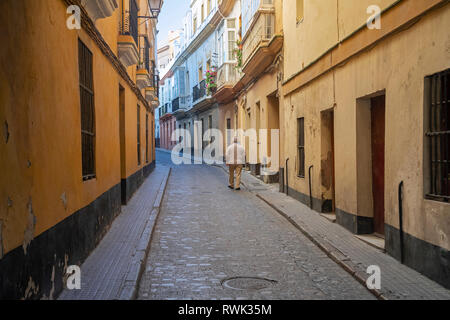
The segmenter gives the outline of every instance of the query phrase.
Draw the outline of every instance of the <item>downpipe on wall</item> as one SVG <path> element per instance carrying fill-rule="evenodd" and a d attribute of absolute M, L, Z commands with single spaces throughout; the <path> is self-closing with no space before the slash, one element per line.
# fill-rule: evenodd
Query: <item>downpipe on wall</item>
<path fill-rule="evenodd" d="M 311 172 L 311 171 L 314 166 L 312 165 L 311 165 L 308 170 L 309 172 L 309 187 L 310 203 L 310 208 L 313 209 L 313 204 L 312 189 Z"/>
<path fill-rule="evenodd" d="M 403 191 L 404 183 L 405 182 L 401 181 L 398 188 L 398 192 L 399 210 L 399 230 L 400 256 L 400 260 L 403 265 L 404 262 L 404 254 L 403 233 Z"/>
<path fill-rule="evenodd" d="M 286 159 L 285 169 L 285 173 L 286 187 L 286 195 L 288 195 L 289 191 L 288 192 L 289 188 L 288 167 L 289 158 Z"/>

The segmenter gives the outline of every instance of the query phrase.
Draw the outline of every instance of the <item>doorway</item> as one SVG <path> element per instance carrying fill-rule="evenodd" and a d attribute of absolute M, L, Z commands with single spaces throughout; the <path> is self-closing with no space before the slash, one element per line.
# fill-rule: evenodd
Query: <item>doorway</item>
<path fill-rule="evenodd" d="M 335 153 L 334 130 L 334 109 L 332 109 L 321 112 L 321 169 L 320 174 L 321 184 L 322 202 L 321 213 L 331 213 L 335 212 Z"/>
<path fill-rule="evenodd" d="M 373 202 L 374 224 L 374 230 L 376 234 L 384 235 L 385 211 L 385 205 L 384 201 L 385 191 L 385 95 L 371 98 L 371 138 L 372 160 L 372 184 Z"/>

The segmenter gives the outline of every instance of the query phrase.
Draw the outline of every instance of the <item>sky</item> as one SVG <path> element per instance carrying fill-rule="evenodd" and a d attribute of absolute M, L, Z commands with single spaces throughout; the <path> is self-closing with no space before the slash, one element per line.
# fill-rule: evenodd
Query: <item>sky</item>
<path fill-rule="evenodd" d="M 176 30 L 182 28 L 182 19 L 185 15 L 189 8 L 190 0 L 164 0 L 163 6 L 159 16 L 158 23 L 157 27 L 159 31 L 158 36 L 158 46 L 167 39 L 168 32 L 171 30 Z"/>

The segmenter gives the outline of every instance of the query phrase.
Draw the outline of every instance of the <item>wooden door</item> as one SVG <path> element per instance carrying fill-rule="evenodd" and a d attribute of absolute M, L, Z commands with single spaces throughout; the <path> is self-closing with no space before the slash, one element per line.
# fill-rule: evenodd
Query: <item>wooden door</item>
<path fill-rule="evenodd" d="M 373 197 L 374 219 L 374 231 L 384 236 L 385 205 L 384 200 L 385 190 L 385 96 L 379 96 L 371 100 L 371 129 L 372 151 L 372 187 Z"/>

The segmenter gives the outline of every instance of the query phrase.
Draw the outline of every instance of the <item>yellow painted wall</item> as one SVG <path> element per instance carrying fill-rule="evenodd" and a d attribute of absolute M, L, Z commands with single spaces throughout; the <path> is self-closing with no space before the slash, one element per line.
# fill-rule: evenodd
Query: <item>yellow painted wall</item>
<path fill-rule="evenodd" d="M 120 183 L 119 102 L 119 82 L 125 88 L 127 140 L 127 174 L 130 175 L 138 170 L 136 155 L 136 109 L 138 99 L 93 41 L 83 30 L 70 30 L 66 28 L 66 6 L 62 0 L 34 1 L 17 0 L 0 3 L 0 26 L 6 36 L 0 55 L 0 124 L 8 122 L 10 135 L 8 143 L 3 138 L 0 143 L 0 167 L 4 169 L 0 182 L 0 219 L 3 227 L 2 234 L 4 253 L 24 244 L 29 230 L 35 237 L 90 203 L 114 186 Z M 82 182 L 80 104 L 78 70 L 78 37 L 82 40 L 93 53 L 93 64 L 96 128 L 96 179 Z M 101 23 L 105 38 L 113 46 L 116 33 L 114 15 Z M 141 103 L 142 156 L 145 160 L 145 109 Z M 153 132 L 149 128 L 149 142 L 153 142 Z M 36 227 L 32 227 L 32 214 L 36 220 Z M 154 151 L 149 160 L 153 161 Z M 6 202 L 11 199 L 9 208 Z"/>
<path fill-rule="evenodd" d="M 377 5 L 383 10 L 398 0 L 328 0 L 312 1 L 304 0 L 304 19 L 297 23 L 296 16 L 296 1 L 285 1 L 283 9 L 283 29 L 285 40 L 284 55 L 285 63 L 284 78 L 287 79 L 306 67 L 339 42 L 350 35 L 360 27 L 364 25 L 370 16 L 366 11 L 370 5 Z"/>
<path fill-rule="evenodd" d="M 269 105 L 268 96 L 277 91 L 277 76 L 275 72 L 271 72 L 264 75 L 254 83 L 241 93 L 240 99 L 244 99 L 245 103 L 240 105 L 239 112 L 240 124 L 240 128 L 246 130 L 251 128 L 256 129 L 259 123 L 259 129 L 270 129 L 269 120 Z M 246 138 L 246 149 L 248 162 L 250 162 L 249 148 L 250 138 Z M 261 160 L 258 152 L 256 163 L 260 163 Z M 250 118 L 248 118 L 248 113 L 250 113 Z M 259 104 L 259 112 L 257 109 Z M 251 140 L 254 144 L 253 140 Z"/>
<path fill-rule="evenodd" d="M 450 249 L 450 205 L 435 201 L 425 200 L 423 184 L 424 178 L 424 77 L 442 71 L 450 67 L 449 37 L 446 30 L 450 30 L 450 5 L 427 14 L 413 27 L 389 37 L 368 51 L 353 58 L 343 66 L 322 76 L 286 97 L 284 105 L 286 133 L 286 156 L 291 158 L 289 179 L 295 189 L 305 194 L 309 193 L 307 179 L 296 178 L 292 160 L 296 155 L 296 118 L 305 115 L 306 139 L 306 170 L 309 165 L 314 165 L 313 176 L 313 196 L 320 199 L 320 110 L 331 108 L 335 104 L 336 207 L 349 213 L 368 216 L 367 212 L 362 212 L 364 197 L 357 197 L 364 190 L 358 189 L 357 164 L 362 159 L 357 152 L 358 131 L 357 126 L 357 116 L 358 100 L 382 90 L 386 90 L 385 211 L 386 223 L 398 228 L 398 205 L 397 192 L 400 181 L 404 181 L 405 188 L 404 203 L 404 227 L 406 232 L 418 238 L 446 249 Z M 300 67 L 286 56 L 285 65 L 291 74 Z M 345 12 L 340 12 L 339 16 L 348 16 L 355 8 L 341 8 Z M 311 48 L 297 49 L 300 57 Z M 286 38 L 285 51 L 293 50 Z M 321 4 L 314 2 L 320 8 Z"/>

